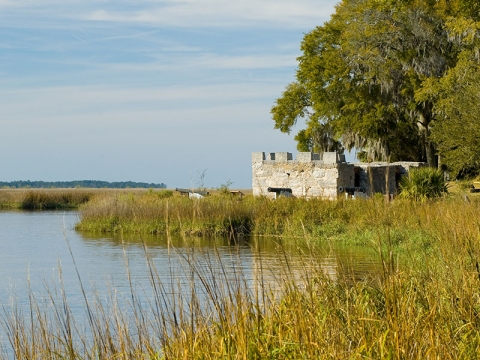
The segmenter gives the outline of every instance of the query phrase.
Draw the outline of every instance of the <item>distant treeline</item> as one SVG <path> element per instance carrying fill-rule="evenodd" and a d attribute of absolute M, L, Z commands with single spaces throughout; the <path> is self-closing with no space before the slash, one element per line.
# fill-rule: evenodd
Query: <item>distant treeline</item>
<path fill-rule="evenodd" d="M 0 182 L 0 188 L 166 188 L 166 184 L 162 183 L 158 184 L 127 181 L 123 182 L 111 182 L 95 180 L 62 181 L 49 182 L 45 181 L 32 181 L 28 180 L 24 181 Z"/>

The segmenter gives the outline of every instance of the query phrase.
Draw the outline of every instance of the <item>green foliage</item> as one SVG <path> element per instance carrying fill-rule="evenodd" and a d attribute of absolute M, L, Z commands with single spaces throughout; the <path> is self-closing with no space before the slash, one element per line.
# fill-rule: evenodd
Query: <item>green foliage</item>
<path fill-rule="evenodd" d="M 300 150 L 326 151 L 321 140 L 327 138 L 331 141 L 340 141 L 349 150 L 355 147 L 362 152 L 364 161 L 387 160 L 427 161 L 433 167 L 437 166 L 436 152 L 438 148 L 443 159 L 452 148 L 445 149 L 445 143 L 432 133 L 441 114 L 453 121 L 462 121 L 457 114 L 445 111 L 442 98 L 453 104 L 462 103 L 461 97 L 471 90 L 439 94 L 436 82 L 449 76 L 448 69 L 454 69 L 461 61 L 464 50 L 478 55 L 480 26 L 476 22 L 479 16 L 472 8 L 478 8 L 478 2 L 469 0 L 436 1 L 426 0 L 389 0 L 385 1 L 371 0 L 351 1 L 343 0 L 339 5 L 329 21 L 306 34 L 302 42 L 296 81 L 289 85 L 271 109 L 276 128 L 288 133 L 300 118 L 305 119 L 306 126 L 295 136 Z M 477 87 L 478 81 L 471 82 L 467 79 L 457 79 L 458 84 L 470 84 Z M 475 64 L 476 60 L 470 57 L 468 64 Z M 475 106 L 471 113 L 479 114 Z M 450 123 L 444 122 L 446 128 L 450 128 Z M 449 167 L 455 162 L 447 160 Z"/>
<path fill-rule="evenodd" d="M 225 183 L 220 185 L 220 187 L 218 189 L 219 193 L 223 195 L 230 195 L 230 188 L 233 183 L 230 179 Z"/>
<path fill-rule="evenodd" d="M 447 193 L 447 187 L 445 182 L 444 175 L 440 170 L 428 167 L 421 168 L 416 168 L 410 169 L 408 176 L 401 178 L 400 183 L 400 197 L 406 199 L 410 199 L 418 201 L 423 201 L 440 197 Z"/>
<path fill-rule="evenodd" d="M 288 85 L 283 93 L 283 97 L 276 100 L 276 104 L 272 109 L 273 118 L 275 122 L 275 128 L 285 133 L 290 133 L 291 127 L 295 125 L 298 119 L 309 115 L 307 109 L 310 105 L 309 94 L 305 87 L 298 83 L 295 82 Z"/>
<path fill-rule="evenodd" d="M 454 69 L 450 70 L 442 80 L 436 83 L 434 88 L 437 92 L 438 100 L 436 109 L 438 118 L 432 131 L 432 138 L 436 141 L 438 150 L 443 164 L 447 167 L 453 177 L 474 176 L 480 174 L 480 124 L 479 120 L 480 108 L 480 65 L 474 58 L 474 54 L 464 53 L 461 60 Z"/>

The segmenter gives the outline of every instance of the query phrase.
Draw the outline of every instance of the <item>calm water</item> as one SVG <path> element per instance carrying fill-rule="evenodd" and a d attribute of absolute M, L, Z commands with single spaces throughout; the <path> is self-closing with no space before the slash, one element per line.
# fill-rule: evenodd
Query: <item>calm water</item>
<path fill-rule="evenodd" d="M 168 239 L 161 237 L 130 236 L 112 238 L 104 235 L 85 234 L 74 231 L 74 224 L 79 221 L 77 212 L 0 212 L 0 304 L 7 308 L 12 303 L 27 304 L 29 288 L 40 298 L 60 283 L 60 273 L 69 303 L 75 316 L 84 317 L 83 299 L 80 287 L 80 280 L 89 293 L 95 291 L 101 297 L 113 289 L 121 296 L 129 297 L 130 287 L 127 277 L 128 268 L 134 288 L 145 290 L 150 288 L 147 259 L 153 263 L 162 281 L 167 284 L 175 284 L 180 288 L 189 286 L 191 278 L 189 262 L 202 268 L 202 264 L 219 271 L 226 268 L 228 277 L 240 273 L 253 288 L 261 268 L 269 286 L 275 288 L 276 280 L 285 276 L 286 268 L 292 269 L 290 273 L 301 283 L 304 265 L 310 261 L 311 245 L 302 241 L 289 241 L 283 244 L 276 239 L 241 240 L 235 243 L 224 239 Z M 333 278 L 347 272 L 358 279 L 368 278 L 377 267 L 377 263 L 365 249 L 351 248 L 335 248 L 326 243 L 314 250 L 315 266 Z M 5 335 L 0 328 L 0 342 L 5 343 Z"/>

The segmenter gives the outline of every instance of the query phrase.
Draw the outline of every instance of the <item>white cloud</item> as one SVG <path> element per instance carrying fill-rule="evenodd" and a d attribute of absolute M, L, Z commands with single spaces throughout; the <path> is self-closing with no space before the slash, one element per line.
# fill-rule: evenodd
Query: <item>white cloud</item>
<path fill-rule="evenodd" d="M 85 124 L 99 120 L 94 118 L 88 119 L 89 113 L 118 115 L 123 113 L 129 116 L 139 113 L 166 109 L 193 114 L 201 108 L 208 108 L 238 104 L 248 101 L 254 102 L 267 96 L 278 92 L 278 85 L 261 83 L 257 84 L 246 83 L 242 84 L 220 84 L 205 86 L 201 86 L 157 88 L 119 88 L 96 86 L 60 87 L 0 91 L 0 96 L 4 100 L 0 105 L 0 111 L 3 125 L 43 123 L 54 123 L 61 119 L 71 118 L 70 114 L 80 114 Z M 116 116 L 104 117 L 116 121 Z"/>
<path fill-rule="evenodd" d="M 220 0 L 188 0 L 186 1 L 174 1 L 164 2 L 159 6 L 148 2 L 144 8 L 134 11 L 128 11 L 100 9 L 91 12 L 85 19 L 96 21 L 141 23 L 156 26 L 201 27 L 276 26 L 286 26 L 304 28 L 308 28 L 327 20 L 333 9 L 335 2 L 331 0 L 315 1 L 304 0 L 300 1 L 265 0 L 261 1 L 255 0 L 232 1 Z"/>
<path fill-rule="evenodd" d="M 239 69 L 260 69 L 284 67 L 292 67 L 296 65 L 295 57 L 293 54 L 277 56 L 273 55 L 230 56 L 219 56 L 211 54 L 213 55 L 205 55 L 201 57 L 197 63 L 200 66 L 210 68 Z"/>
<path fill-rule="evenodd" d="M 282 55 L 244 55 L 234 56 L 211 54 L 200 54 L 188 56 L 175 56 L 162 54 L 157 56 L 153 55 L 158 60 L 146 64 L 132 63 L 112 63 L 104 65 L 97 64 L 97 66 L 104 67 L 106 71 L 148 72 L 174 70 L 183 71 L 186 73 L 194 69 L 213 69 L 232 70 L 273 69 L 287 67 L 294 67 L 297 65 L 296 58 L 296 54 Z"/>
<path fill-rule="evenodd" d="M 240 71 L 261 70 L 270 70 L 290 68 L 293 70 L 297 65 L 297 59 L 298 53 L 291 52 L 284 54 L 257 54 L 253 52 L 249 54 L 232 55 L 209 53 L 204 53 L 199 49 L 177 47 L 162 48 L 146 55 L 147 61 L 141 62 L 113 59 L 98 61 L 87 58 L 55 58 L 35 60 L 50 66 L 67 66 L 72 68 L 83 68 L 88 69 L 89 77 L 93 79 L 99 75 L 110 75 L 113 82 L 116 76 L 121 76 L 124 80 L 128 78 L 135 82 L 134 75 L 151 73 L 153 77 L 161 79 L 161 73 L 184 75 L 191 73 L 214 71 L 218 72 L 236 70 Z M 51 48 L 42 45 L 41 51 L 56 49 L 52 44 Z M 58 47 L 69 48 L 64 45 L 55 45 Z M 232 77 L 227 81 L 233 81 Z"/>
<path fill-rule="evenodd" d="M 287 0 L 243 0 L 239 1 L 223 0 L 174 0 L 168 1 L 129 0 L 125 1 L 111 0 L 68 0 L 24 0 L 20 1 L 0 0 L 1 18 L 8 22 L 10 26 L 17 26 L 11 17 L 13 13 L 15 18 L 25 16 L 35 23 L 54 18 L 61 20 L 68 20 L 125 23 L 134 23 L 157 27 L 233 27 L 290 27 L 308 29 L 325 21 L 333 11 L 336 0 L 299 0 L 295 1 Z M 33 26 L 26 23 L 22 26 Z"/>

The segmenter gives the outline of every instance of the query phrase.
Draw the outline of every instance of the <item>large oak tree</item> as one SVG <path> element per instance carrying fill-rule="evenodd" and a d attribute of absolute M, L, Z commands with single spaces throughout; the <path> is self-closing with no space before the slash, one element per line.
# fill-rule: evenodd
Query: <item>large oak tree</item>
<path fill-rule="evenodd" d="M 454 114 L 447 111 L 440 99 L 459 97 L 459 91 L 447 92 L 444 78 L 453 76 L 451 71 L 459 65 L 465 51 L 473 52 L 476 47 L 473 40 L 467 45 L 465 30 L 474 38 L 479 33 L 475 26 L 480 7 L 477 0 L 344 0 L 336 6 L 336 11 L 328 22 L 305 35 L 301 45 L 302 55 L 298 58 L 299 64 L 295 81 L 287 86 L 281 98 L 277 99 L 271 111 L 276 128 L 288 133 L 300 118 L 305 119 L 306 127 L 296 135 L 299 150 L 327 151 L 344 147 L 348 149 L 357 148 L 363 160 L 404 160 L 425 161 L 436 167 L 438 152 L 448 161 L 444 153 L 445 147 L 437 145 L 443 141 L 439 133 L 447 133 L 448 121 Z M 475 57 L 470 56 L 467 63 L 476 62 Z M 462 20 L 467 22 L 458 29 L 458 25 Z"/>

